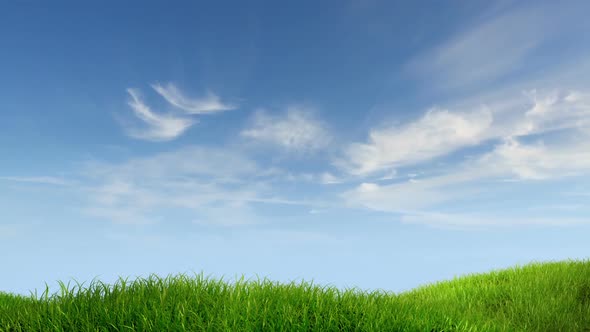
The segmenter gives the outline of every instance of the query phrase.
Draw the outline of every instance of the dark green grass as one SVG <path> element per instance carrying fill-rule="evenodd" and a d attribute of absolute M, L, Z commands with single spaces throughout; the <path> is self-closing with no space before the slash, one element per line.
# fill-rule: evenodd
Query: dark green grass
<path fill-rule="evenodd" d="M 171 276 L 162 279 L 154 275 L 131 282 L 121 279 L 112 286 L 94 280 L 88 287 L 78 284 L 71 287 L 60 281 L 61 291 L 50 296 L 48 288 L 41 296 L 22 296 L 0 293 L 0 331 L 302 331 L 566 331 L 590 331 L 590 261 L 571 261 L 537 263 L 489 273 L 463 277 L 418 288 L 406 293 L 362 292 L 352 288 L 342 291 L 335 288 L 315 286 L 311 283 L 278 284 L 267 280 L 246 281 L 242 278 L 232 283 L 204 278 L 202 274 L 190 278 L 184 275 Z"/>

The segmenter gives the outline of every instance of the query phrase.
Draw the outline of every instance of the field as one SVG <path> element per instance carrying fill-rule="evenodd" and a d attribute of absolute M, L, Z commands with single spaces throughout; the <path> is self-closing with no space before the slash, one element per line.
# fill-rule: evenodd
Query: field
<path fill-rule="evenodd" d="M 342 290 L 305 283 L 280 284 L 267 280 L 247 281 L 243 278 L 232 283 L 206 278 L 202 274 L 191 277 L 179 275 L 162 278 L 154 275 L 132 281 L 121 279 L 112 286 L 95 280 L 85 287 L 77 282 L 74 286 L 60 282 L 61 290 L 53 295 L 46 288 L 42 295 L 25 297 L 0 292 L 0 331 L 281 331 L 556 331 L 590 331 L 590 260 L 570 261 L 535 263 L 482 274 L 471 275 L 420 287 L 411 291 L 398 294 L 379 292 L 363 292 L 353 289 Z"/>

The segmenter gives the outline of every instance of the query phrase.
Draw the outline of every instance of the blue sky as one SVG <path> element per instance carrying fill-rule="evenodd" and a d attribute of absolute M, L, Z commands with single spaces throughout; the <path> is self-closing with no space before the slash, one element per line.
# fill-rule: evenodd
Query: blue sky
<path fill-rule="evenodd" d="M 99 5 L 76 2 L 46 3 L 4 3 L 0 5 L 0 209 L 0 290 L 25 294 L 48 283 L 56 291 L 56 280 L 115 281 L 117 277 L 198 273 L 224 279 L 265 277 L 283 282 L 303 280 L 336 287 L 399 292 L 431 282 L 536 261 L 589 257 L 590 211 L 590 23 L 585 17 L 590 8 L 586 1 L 404 2 L 351 0 L 347 1 L 251 2 L 103 2 Z"/>

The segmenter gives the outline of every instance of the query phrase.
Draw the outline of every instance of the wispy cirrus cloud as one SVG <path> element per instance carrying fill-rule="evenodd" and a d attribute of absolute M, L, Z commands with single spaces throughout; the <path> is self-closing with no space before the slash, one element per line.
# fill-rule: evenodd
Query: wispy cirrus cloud
<path fill-rule="evenodd" d="M 331 142 L 331 137 L 326 128 L 322 123 L 313 116 L 310 110 L 298 107 L 289 107 L 284 114 L 273 116 L 264 111 L 259 111 L 254 114 L 253 123 L 250 128 L 243 130 L 240 135 L 262 143 L 277 146 L 289 151 L 308 152 L 318 150 L 327 146 Z"/>
<path fill-rule="evenodd" d="M 128 135 L 134 138 L 139 139 L 153 141 L 168 141 L 176 138 L 181 135 L 193 125 L 195 121 L 188 118 L 175 116 L 171 114 L 159 114 L 152 111 L 142 100 L 139 90 L 130 88 L 127 91 L 130 97 L 128 104 L 133 111 L 136 117 L 143 121 L 146 126 L 145 128 L 130 127 L 128 124 L 125 129 Z"/>
<path fill-rule="evenodd" d="M 535 56 L 559 51 L 564 47 L 560 43 L 575 36 L 579 39 L 586 39 L 578 33 L 590 27 L 580 8 L 572 3 L 560 3 L 544 2 L 532 4 L 517 4 L 509 11 L 494 15 L 483 22 L 479 21 L 475 25 L 463 27 L 462 32 L 453 36 L 436 47 L 417 56 L 408 63 L 407 68 L 414 75 L 441 89 L 463 88 L 488 83 L 508 76 L 512 73 L 522 73 L 528 66 L 538 64 L 543 58 Z M 554 60 L 567 61 L 567 57 L 553 56 Z M 552 66 L 557 65 L 553 61 Z"/>
<path fill-rule="evenodd" d="M 6 181 L 26 183 L 45 184 L 63 186 L 67 186 L 72 185 L 72 182 L 62 178 L 46 176 L 33 177 L 11 176 L 0 176 L 0 180 Z"/>
<path fill-rule="evenodd" d="M 220 97 L 210 91 L 208 91 L 207 95 L 200 98 L 188 97 L 176 87 L 173 83 L 169 83 L 164 86 L 158 83 L 156 83 L 151 85 L 154 90 L 168 102 L 176 107 L 181 109 L 189 114 L 207 114 L 236 109 L 237 105 L 222 101 Z"/>
<path fill-rule="evenodd" d="M 158 211 L 169 209 L 182 214 L 196 223 L 204 225 L 233 226 L 251 224 L 256 220 L 256 210 L 250 206 L 256 204 L 313 206 L 314 202 L 305 202 L 283 196 L 273 185 L 275 173 L 267 172 L 241 151 L 229 148 L 216 148 L 197 146 L 192 146 L 141 158 L 133 158 L 120 163 L 92 162 L 86 163 L 81 174 L 85 186 L 81 189 L 87 199 L 87 204 L 81 211 L 87 215 L 120 223 L 151 223 L 158 222 Z M 226 211 L 232 211 L 230 216 Z"/>
<path fill-rule="evenodd" d="M 143 101 L 139 90 L 132 88 L 126 89 L 130 97 L 128 104 L 137 118 L 143 122 L 144 126 L 140 127 L 135 126 L 128 123 L 123 123 L 128 136 L 138 139 L 152 141 L 169 141 L 175 139 L 183 134 L 191 127 L 199 121 L 193 117 L 188 116 L 200 114 L 209 114 L 234 109 L 238 106 L 222 102 L 218 96 L 210 92 L 203 98 L 190 98 L 185 96 L 174 84 L 169 83 L 165 86 L 159 84 L 152 84 L 152 88 L 169 103 L 173 106 L 182 110 L 185 114 L 180 114 L 172 112 L 163 113 L 155 112 Z"/>
<path fill-rule="evenodd" d="M 468 230 L 479 229 L 485 230 L 491 228 L 502 227 L 535 226 L 559 226 L 586 225 L 590 224 L 590 218 L 576 217 L 565 217 L 531 216 L 527 217 L 515 216 L 490 215 L 482 214 L 456 213 L 424 212 L 413 212 L 409 211 L 400 218 L 402 223 L 420 224 L 448 229 Z"/>

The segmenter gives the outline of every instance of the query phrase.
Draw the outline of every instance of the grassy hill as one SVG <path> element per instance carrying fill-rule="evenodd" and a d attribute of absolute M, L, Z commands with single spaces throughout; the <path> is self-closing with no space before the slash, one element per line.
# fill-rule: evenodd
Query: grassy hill
<path fill-rule="evenodd" d="M 111 286 L 95 280 L 87 287 L 78 284 L 70 288 L 62 282 L 60 292 L 52 295 L 47 291 L 39 298 L 0 293 L 0 331 L 431 331 L 590 331 L 590 260 L 541 263 L 536 263 L 488 273 L 468 276 L 421 287 L 411 291 L 398 294 L 375 292 L 366 293 L 351 289 L 343 291 L 333 288 L 315 286 L 309 283 L 278 284 L 267 280 L 226 282 L 204 278 L 202 274 L 190 278 L 184 275 L 161 278 L 154 276 L 129 282 L 123 279 Z"/>

